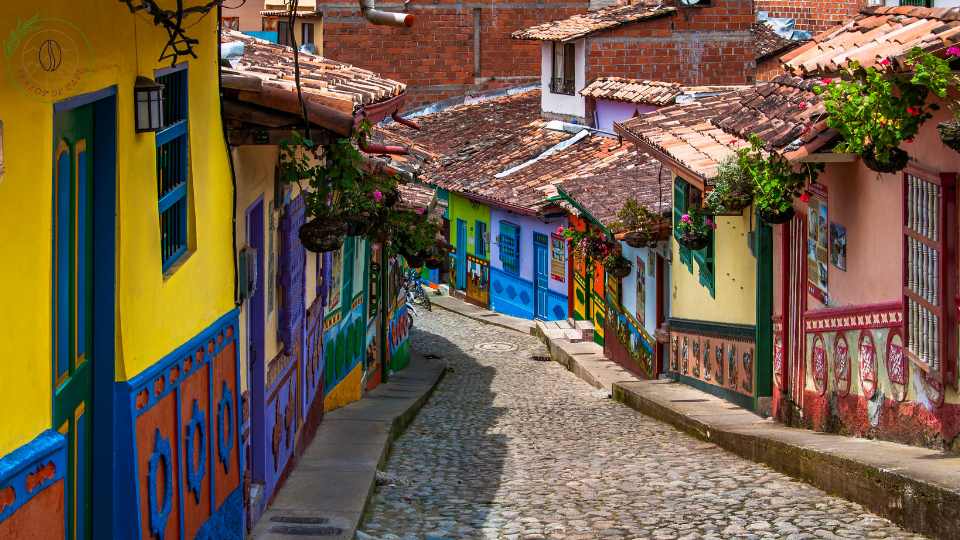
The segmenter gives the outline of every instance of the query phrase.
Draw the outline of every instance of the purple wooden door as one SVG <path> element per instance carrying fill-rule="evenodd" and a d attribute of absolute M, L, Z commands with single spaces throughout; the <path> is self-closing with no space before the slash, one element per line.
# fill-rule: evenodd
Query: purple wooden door
<path fill-rule="evenodd" d="M 256 282 L 254 286 L 254 294 L 250 297 L 246 308 L 248 345 L 247 358 L 250 376 L 251 427 L 252 433 L 251 456 L 251 468 L 254 482 L 263 483 L 265 479 L 267 450 L 264 413 L 265 395 L 265 372 L 264 343 L 265 333 L 264 322 L 265 316 L 264 293 L 264 211 L 262 198 L 249 207 L 246 212 L 246 243 L 256 251 Z"/>

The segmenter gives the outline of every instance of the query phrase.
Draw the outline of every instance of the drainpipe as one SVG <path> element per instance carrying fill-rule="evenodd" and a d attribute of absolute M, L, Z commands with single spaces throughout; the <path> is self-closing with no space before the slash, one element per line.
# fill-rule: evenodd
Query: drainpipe
<path fill-rule="evenodd" d="M 401 116 L 398 110 L 393 112 L 391 116 L 393 120 L 403 125 L 415 130 L 419 130 L 421 129 L 420 125 L 416 122 L 412 120 L 405 118 Z"/>
<path fill-rule="evenodd" d="M 358 143 L 359 149 L 366 153 L 380 155 L 386 154 L 397 155 L 409 155 L 409 149 L 403 146 L 391 145 L 385 145 L 367 142 L 363 137 Z"/>
<path fill-rule="evenodd" d="M 384 25 L 402 27 L 412 27 L 415 17 L 411 14 L 388 12 L 375 9 L 375 0 L 359 0 L 361 11 L 364 17 L 373 24 L 378 25 Z"/>

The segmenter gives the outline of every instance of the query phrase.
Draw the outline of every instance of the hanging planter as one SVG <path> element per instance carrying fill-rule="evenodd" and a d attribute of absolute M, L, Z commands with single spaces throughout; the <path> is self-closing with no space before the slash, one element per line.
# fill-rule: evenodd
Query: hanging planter
<path fill-rule="evenodd" d="M 343 245 L 345 237 L 347 233 L 347 225 L 343 221 L 332 217 L 320 219 L 318 218 L 303 224 L 298 231 L 298 235 L 302 243 L 307 250 L 318 253 L 333 251 L 337 250 Z"/>
<path fill-rule="evenodd" d="M 755 187 L 752 177 L 742 165 L 739 155 L 735 154 L 726 158 L 719 164 L 718 171 L 715 177 L 713 190 L 706 197 L 704 205 L 719 214 L 739 214 L 753 202 Z"/>
<path fill-rule="evenodd" d="M 947 122 L 942 122 L 938 124 L 938 131 L 942 142 L 947 146 L 956 151 L 960 152 L 960 121 L 954 120 Z"/>
<path fill-rule="evenodd" d="M 619 253 L 613 253 L 604 258 L 602 263 L 605 271 L 610 275 L 616 278 L 621 279 L 629 275 L 632 269 L 631 262 Z"/>
<path fill-rule="evenodd" d="M 789 222 L 795 214 L 795 209 L 791 206 L 790 208 L 784 209 L 771 210 L 766 208 L 758 208 L 757 213 L 761 220 L 772 225 L 783 224 Z"/>
<path fill-rule="evenodd" d="M 692 210 L 688 213 L 682 215 L 676 229 L 677 233 L 677 240 L 681 245 L 693 250 L 697 250 L 704 249 L 709 244 L 711 232 L 717 227 L 711 216 L 707 215 L 701 211 Z"/>
<path fill-rule="evenodd" d="M 882 173 L 892 173 L 897 172 L 905 168 L 909 161 L 909 155 L 903 150 L 899 148 L 892 148 L 888 150 L 885 155 L 878 155 L 877 151 L 872 147 L 867 147 L 861 155 L 863 161 L 866 166 L 872 170 Z"/>
<path fill-rule="evenodd" d="M 636 230 L 624 234 L 623 241 L 632 248 L 655 247 L 658 242 L 668 239 L 671 229 L 671 225 L 668 219 L 662 219 L 652 225 L 647 229 Z"/>
<path fill-rule="evenodd" d="M 689 249 L 694 250 L 700 250 L 706 248 L 709 242 L 709 236 L 707 233 L 699 231 L 687 231 L 679 234 L 677 239 L 680 244 Z"/>
<path fill-rule="evenodd" d="M 625 233 L 619 237 L 630 246 L 636 248 L 655 246 L 657 242 L 665 240 L 669 237 L 671 226 L 670 219 L 659 214 L 640 204 L 634 199 L 627 199 L 617 214 L 617 222 L 612 225 L 613 230 Z"/>

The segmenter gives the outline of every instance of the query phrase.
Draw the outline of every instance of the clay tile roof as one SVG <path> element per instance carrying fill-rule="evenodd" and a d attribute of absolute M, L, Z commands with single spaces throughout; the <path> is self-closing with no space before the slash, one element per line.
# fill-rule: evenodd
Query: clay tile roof
<path fill-rule="evenodd" d="M 835 133 L 826 127 L 822 99 L 811 91 L 816 82 L 783 75 L 771 81 L 741 90 L 707 98 L 687 104 L 671 106 L 631 119 L 619 125 L 618 131 L 639 144 L 641 150 L 649 151 L 655 156 L 672 162 L 707 182 L 715 175 L 720 162 L 739 148 L 746 146 L 750 134 L 757 134 L 765 143 L 768 151 L 780 152 L 790 159 L 797 158 L 814 151 L 833 139 Z"/>
<path fill-rule="evenodd" d="M 299 56 L 301 84 L 306 100 L 319 103 L 331 108 L 351 113 L 361 106 L 382 102 L 400 95 L 405 91 L 405 84 L 389 79 L 382 78 L 373 72 L 316 55 L 301 52 Z M 238 74 L 260 79 L 260 86 L 295 93 L 293 52 L 291 48 L 262 40 L 234 31 L 225 31 L 221 39 L 222 43 L 242 42 L 244 46 L 243 55 L 231 62 L 232 70 Z"/>
<path fill-rule="evenodd" d="M 884 58 L 891 58 L 896 69 L 905 69 L 905 56 L 914 46 L 929 51 L 943 50 L 960 42 L 960 8 L 885 7 L 865 7 L 857 17 L 815 36 L 812 41 L 784 55 L 781 59 L 788 71 L 798 75 L 815 75 L 838 72 L 851 61 L 857 61 L 862 67 L 871 67 Z"/>
<path fill-rule="evenodd" d="M 759 61 L 784 53 L 799 45 L 803 42 L 782 37 L 778 34 L 767 24 L 761 21 L 754 24 L 751 28 L 755 44 L 755 59 Z"/>
<path fill-rule="evenodd" d="M 544 23 L 513 32 L 512 37 L 516 39 L 551 41 L 567 41 L 583 37 L 593 33 L 614 28 L 634 22 L 670 15 L 676 12 L 676 7 L 663 7 L 659 1 L 646 0 L 633 5 L 607 7 L 586 13 L 578 14 L 565 19 Z"/>
<path fill-rule="evenodd" d="M 607 224 L 612 221 L 626 199 L 633 198 L 653 208 L 671 204 L 672 190 L 661 190 L 657 178 L 662 169 L 658 162 L 613 138 L 599 135 L 575 134 L 547 129 L 540 117 L 540 92 L 536 90 L 455 107 L 415 118 L 422 130 L 414 131 L 395 123 L 375 129 L 374 138 L 410 146 L 411 156 L 391 156 L 391 165 L 414 173 L 422 182 L 509 208 L 524 209 L 534 213 L 543 207 L 549 198 L 558 196 L 560 190 L 577 192 L 576 200 L 596 218 Z M 551 155 L 541 156 L 549 149 L 555 149 Z"/>
<path fill-rule="evenodd" d="M 435 200 L 435 189 L 423 185 L 411 183 L 402 183 L 398 185 L 398 190 L 400 194 L 399 206 L 402 208 L 416 210 L 424 210 L 429 209 Z"/>
<path fill-rule="evenodd" d="M 684 92 L 679 84 L 665 82 L 614 77 L 600 77 L 589 84 L 580 92 L 583 96 L 641 104 L 656 105 L 663 105 L 672 104 L 677 96 Z"/>

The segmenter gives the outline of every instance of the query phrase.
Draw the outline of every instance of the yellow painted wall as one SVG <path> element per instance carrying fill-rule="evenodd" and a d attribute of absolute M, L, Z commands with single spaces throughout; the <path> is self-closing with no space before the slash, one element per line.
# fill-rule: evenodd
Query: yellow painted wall
<path fill-rule="evenodd" d="M 191 235 L 192 253 L 172 275 L 164 277 L 161 266 L 154 135 L 134 133 L 132 89 L 137 74 L 153 77 L 155 69 L 167 66 L 158 62 L 167 35 L 144 15 L 134 15 L 116 0 L 57 1 L 4 3 L 0 20 L 0 43 L 17 33 L 18 23 L 39 16 L 39 24 L 70 29 L 64 40 L 64 79 L 44 87 L 54 97 L 28 91 L 18 77 L 36 55 L 0 56 L 0 119 L 4 126 L 5 173 L 0 181 L 0 243 L 5 249 L 4 263 L 0 267 L 0 294 L 5 309 L 0 310 L 0 411 L 8 412 L 0 426 L 0 456 L 7 453 L 51 426 L 51 338 L 52 130 L 53 102 L 116 85 L 117 91 L 117 379 L 135 376 L 233 308 L 232 187 L 227 153 L 221 130 L 218 94 L 216 16 L 208 16 L 188 32 L 201 41 L 189 66 L 190 104 L 191 205 L 196 218 Z M 176 5 L 172 0 L 163 0 L 162 7 Z"/>
<path fill-rule="evenodd" d="M 671 286 L 672 293 L 671 317 L 720 323 L 754 325 L 756 316 L 756 259 L 750 251 L 747 238 L 751 224 L 747 209 L 741 217 L 718 217 L 715 235 L 716 246 L 715 281 L 716 298 L 711 297 L 708 289 L 700 284 L 697 262 L 692 261 L 693 273 L 679 259 L 679 247 L 676 240 L 671 240 L 672 248 Z"/>
<path fill-rule="evenodd" d="M 361 386 L 363 373 L 363 363 L 358 363 L 327 395 L 324 399 L 324 411 L 328 412 L 341 407 L 358 400 L 362 397 L 362 390 Z"/>

